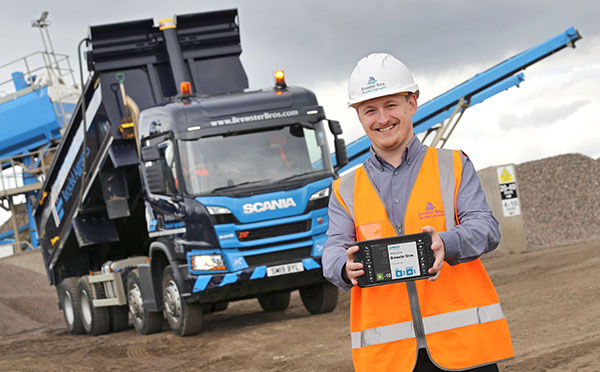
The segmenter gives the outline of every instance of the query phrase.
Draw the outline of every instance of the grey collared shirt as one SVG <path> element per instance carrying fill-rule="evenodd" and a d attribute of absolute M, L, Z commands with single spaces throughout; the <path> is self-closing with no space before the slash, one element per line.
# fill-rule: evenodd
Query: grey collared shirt
<path fill-rule="evenodd" d="M 445 260 L 450 266 L 475 259 L 485 253 L 493 250 L 499 245 L 500 235 L 497 221 L 493 216 L 484 194 L 477 174 L 472 163 L 467 156 L 462 156 L 463 166 L 461 182 L 456 203 L 459 225 L 445 232 L 438 232 L 445 245 Z M 394 225 L 403 225 L 405 212 L 411 192 L 411 188 L 419 172 L 427 147 L 415 136 L 404 151 L 401 164 L 396 168 L 386 162 L 371 149 L 371 156 L 365 161 L 364 166 L 385 207 L 389 214 L 390 222 Z M 329 227 L 322 259 L 324 276 L 333 284 L 347 291 L 352 285 L 344 281 L 341 275 L 346 259 L 346 251 L 356 240 L 354 222 L 333 194 L 329 202 Z"/>

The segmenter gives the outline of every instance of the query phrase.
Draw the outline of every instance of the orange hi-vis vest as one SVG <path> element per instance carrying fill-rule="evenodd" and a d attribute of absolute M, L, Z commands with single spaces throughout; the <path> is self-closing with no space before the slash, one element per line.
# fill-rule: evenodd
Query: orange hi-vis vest
<path fill-rule="evenodd" d="M 437 281 L 420 280 L 363 288 L 354 285 L 351 294 L 350 324 L 353 360 L 356 371 L 414 371 L 418 348 L 426 348 L 432 361 L 440 368 L 448 370 L 463 370 L 512 358 L 514 354 L 507 323 L 494 287 L 481 261 L 476 259 L 452 266 L 445 263 Z M 439 233 L 457 225 L 456 198 L 461 181 L 462 169 L 461 153 L 457 151 L 428 148 L 406 206 L 404 225 L 393 226 L 382 202 L 363 166 L 334 182 L 334 195 L 354 220 L 357 240 L 361 241 L 422 232 L 422 228 L 427 225 L 434 227 Z"/>

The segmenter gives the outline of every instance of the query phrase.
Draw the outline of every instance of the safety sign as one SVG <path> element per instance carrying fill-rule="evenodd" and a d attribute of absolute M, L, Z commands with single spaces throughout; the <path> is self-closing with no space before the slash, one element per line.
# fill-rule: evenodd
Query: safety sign
<path fill-rule="evenodd" d="M 517 185 L 514 166 L 510 165 L 497 167 L 497 171 L 499 187 L 504 216 L 507 217 L 520 215 L 520 205 L 517 193 Z"/>

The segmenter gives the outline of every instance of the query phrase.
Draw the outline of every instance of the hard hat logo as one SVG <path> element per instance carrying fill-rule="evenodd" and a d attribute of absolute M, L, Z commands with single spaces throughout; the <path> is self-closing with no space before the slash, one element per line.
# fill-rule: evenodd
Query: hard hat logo
<path fill-rule="evenodd" d="M 386 84 L 382 82 L 380 82 L 371 76 L 370 76 L 366 86 L 361 87 L 361 90 L 362 94 L 367 94 L 378 90 L 385 89 L 387 88 Z"/>
<path fill-rule="evenodd" d="M 375 53 L 361 59 L 356 66 L 350 77 L 348 89 L 349 97 L 349 106 L 353 107 L 364 101 L 387 95 L 410 92 L 418 94 L 418 86 L 414 81 L 412 75 L 406 66 L 400 61 L 391 55 L 383 53 Z"/>

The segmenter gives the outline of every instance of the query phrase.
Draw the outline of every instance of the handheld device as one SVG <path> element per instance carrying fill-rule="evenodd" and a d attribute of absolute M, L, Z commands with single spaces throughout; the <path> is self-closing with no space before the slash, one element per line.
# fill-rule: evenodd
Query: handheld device
<path fill-rule="evenodd" d="M 358 286 L 362 288 L 378 285 L 429 278 L 435 275 L 427 272 L 433 265 L 435 260 L 433 251 L 431 249 L 432 240 L 430 234 L 421 233 L 401 236 L 357 242 L 359 249 L 355 256 L 355 262 L 362 262 L 365 273 L 358 278 Z"/>

